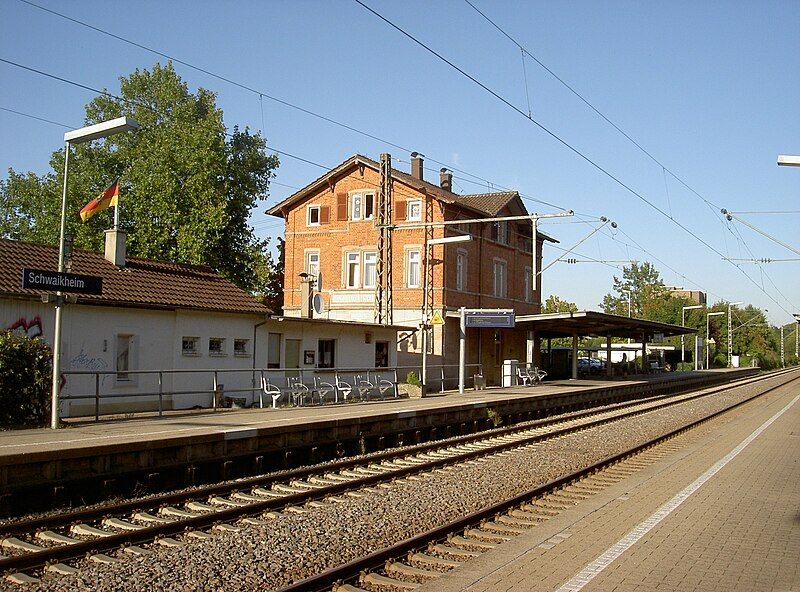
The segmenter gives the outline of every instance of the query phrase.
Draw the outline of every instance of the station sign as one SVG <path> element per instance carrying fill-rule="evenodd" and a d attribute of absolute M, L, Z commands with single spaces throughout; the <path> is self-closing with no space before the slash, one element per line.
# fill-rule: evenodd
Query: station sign
<path fill-rule="evenodd" d="M 514 311 L 468 310 L 464 312 L 465 327 L 500 328 L 513 328 L 515 325 L 515 315 Z"/>
<path fill-rule="evenodd" d="M 43 270 L 24 268 L 22 272 L 22 288 L 53 292 L 79 293 L 83 294 L 102 295 L 102 278 L 98 276 L 91 276 Z"/>

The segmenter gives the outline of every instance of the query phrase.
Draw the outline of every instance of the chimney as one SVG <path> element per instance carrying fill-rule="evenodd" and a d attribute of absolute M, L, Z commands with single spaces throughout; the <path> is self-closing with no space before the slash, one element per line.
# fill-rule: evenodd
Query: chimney
<path fill-rule="evenodd" d="M 452 173 L 447 170 L 445 167 L 440 170 L 440 187 L 445 190 L 452 192 Z"/>
<path fill-rule="evenodd" d="M 417 152 L 411 152 L 411 175 L 419 180 L 423 180 L 423 156 Z"/>
<path fill-rule="evenodd" d="M 126 259 L 126 232 L 115 228 L 105 230 L 105 259 L 112 263 L 119 268 L 124 268 Z"/>

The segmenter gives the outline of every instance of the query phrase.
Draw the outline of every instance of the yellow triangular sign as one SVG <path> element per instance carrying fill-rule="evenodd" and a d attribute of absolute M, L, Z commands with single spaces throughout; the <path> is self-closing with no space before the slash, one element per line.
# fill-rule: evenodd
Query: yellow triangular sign
<path fill-rule="evenodd" d="M 439 311 L 434 311 L 434 313 L 431 320 L 431 324 L 434 325 L 442 325 L 444 324 L 444 320 L 442 316 Z"/>

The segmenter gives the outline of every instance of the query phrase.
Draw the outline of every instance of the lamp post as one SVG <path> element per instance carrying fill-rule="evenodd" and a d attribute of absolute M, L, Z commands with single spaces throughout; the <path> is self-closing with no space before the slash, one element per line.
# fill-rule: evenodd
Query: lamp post
<path fill-rule="evenodd" d="M 428 308 L 433 304 L 428 302 L 428 279 L 429 275 L 426 268 L 424 277 L 423 294 L 423 314 L 422 323 L 423 327 L 422 340 L 422 356 L 421 379 L 423 397 L 426 393 L 426 388 L 428 337 L 428 332 L 430 319 L 428 317 Z M 432 257 L 428 257 L 428 249 L 435 245 L 467 242 L 472 240 L 472 235 L 459 235 L 432 239 L 425 242 L 426 260 L 428 264 L 432 264 Z"/>
<path fill-rule="evenodd" d="M 138 129 L 139 125 L 133 118 L 121 117 L 64 133 L 65 151 L 64 175 L 61 210 L 59 249 L 59 273 L 63 273 L 65 269 L 65 238 L 68 166 L 70 149 L 71 145 L 79 144 L 121 133 Z M 56 292 L 53 350 L 53 363 L 51 405 L 51 429 L 57 429 L 59 422 L 60 357 L 61 353 L 61 334 L 63 310 L 63 292 Z"/>
<path fill-rule="evenodd" d="M 800 167 L 800 155 L 779 155 L 776 163 L 780 166 L 793 166 Z"/>
<path fill-rule="evenodd" d="M 692 305 L 682 307 L 682 322 L 681 326 L 685 328 L 685 310 L 698 309 L 703 308 L 703 305 Z M 681 334 L 681 363 L 685 362 L 685 335 Z"/>
<path fill-rule="evenodd" d="M 730 368 L 732 360 L 732 319 L 731 315 L 732 307 L 733 306 L 744 304 L 743 302 L 734 302 L 732 303 L 728 303 L 728 314 L 727 319 L 728 323 L 727 356 L 727 367 Z"/>
<path fill-rule="evenodd" d="M 709 335 L 710 325 L 709 321 L 711 316 L 718 316 L 726 314 L 723 310 L 718 312 L 707 313 L 706 342 L 706 369 L 709 369 L 710 365 L 709 364 Z"/>

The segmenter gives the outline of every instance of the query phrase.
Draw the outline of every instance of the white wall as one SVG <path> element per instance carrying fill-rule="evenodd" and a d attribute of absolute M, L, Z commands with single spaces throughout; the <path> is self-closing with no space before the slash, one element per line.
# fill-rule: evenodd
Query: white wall
<path fill-rule="evenodd" d="M 215 370 L 238 370 L 234 372 L 218 372 L 217 379 L 228 395 L 245 398 L 247 404 L 254 402 L 253 385 L 260 385 L 260 372 L 253 373 L 253 368 L 267 368 L 267 333 L 281 333 L 280 363 L 284 367 L 286 339 L 301 339 L 300 367 L 313 369 L 315 364 L 304 364 L 303 351 L 313 351 L 317 363 L 319 339 L 333 339 L 336 343 L 336 366 L 367 369 L 375 365 L 375 341 L 389 341 L 389 367 L 397 364 L 396 330 L 388 328 L 296 320 L 265 319 L 257 315 L 78 305 L 66 305 L 63 313 L 61 369 L 67 379 L 61 393 L 66 396 L 91 395 L 90 399 L 62 401 L 62 417 L 94 415 L 96 382 L 102 397 L 100 413 L 124 413 L 158 408 L 159 375 L 132 372 L 158 370 L 190 370 L 194 373 L 162 373 L 162 392 L 175 394 L 163 396 L 164 409 L 180 409 L 211 405 Z M 54 307 L 35 301 L 0 299 L 0 329 L 13 327 L 32 336 L 40 335 L 52 345 L 54 325 Z M 102 374 L 117 370 L 117 344 L 119 335 L 131 335 L 132 339 L 128 380 L 118 380 L 114 374 Z M 198 347 L 195 355 L 185 355 L 182 349 L 183 337 L 198 337 Z M 222 355 L 209 354 L 209 338 L 223 338 L 225 342 Z M 246 355 L 234 355 L 235 339 L 247 340 Z M 283 385 L 286 379 L 285 372 L 274 372 L 274 382 Z M 371 343 L 366 343 L 366 333 L 371 333 Z M 150 396 L 130 396 L 138 393 Z"/>

